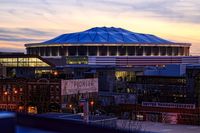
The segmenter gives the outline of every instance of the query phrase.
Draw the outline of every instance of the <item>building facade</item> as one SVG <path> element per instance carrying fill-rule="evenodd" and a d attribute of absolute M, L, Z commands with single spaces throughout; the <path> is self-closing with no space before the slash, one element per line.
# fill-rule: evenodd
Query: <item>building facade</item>
<path fill-rule="evenodd" d="M 187 82 L 187 86 L 189 89 L 187 93 L 188 93 L 189 97 L 191 102 L 193 102 L 198 106 L 200 106 L 200 85 L 199 87 L 200 83 L 200 66 L 198 65 L 189 65 L 188 67 L 187 65 L 186 74 Z"/>
<path fill-rule="evenodd" d="M 29 44 L 25 45 L 27 48 L 27 54 L 34 54 L 42 56 L 100 56 L 156 56 L 189 56 L 189 50 L 190 44 L 184 43 L 175 43 L 158 37 L 150 34 L 145 34 L 132 32 L 121 28 L 109 27 L 96 27 L 82 32 L 70 33 L 61 35 L 53 39 L 46 41 L 42 43 L 34 44 Z"/>
<path fill-rule="evenodd" d="M 33 113 L 42 113 L 52 111 L 58 111 L 60 110 L 61 92 L 60 80 L 38 79 L 23 79 L 18 78 L 16 79 L 1 79 L 0 82 L 0 96 L 1 94 L 0 101 L 0 109 L 2 110 L 22 112 Z"/>
<path fill-rule="evenodd" d="M 34 55 L 38 55 L 60 66 L 73 65 L 71 64 L 82 65 L 82 64 L 89 65 L 99 65 L 122 66 L 126 66 L 157 65 L 161 65 L 177 63 L 183 63 L 188 62 L 199 63 L 199 57 L 190 57 L 189 51 L 191 44 L 187 43 L 178 43 L 169 41 L 153 35 L 132 32 L 121 28 L 109 27 L 96 27 L 82 32 L 70 33 L 61 35 L 53 39 L 43 42 L 39 43 L 25 44 L 26 49 L 28 54 Z"/>
<path fill-rule="evenodd" d="M 138 103 L 140 104 L 143 102 L 155 102 L 174 103 L 190 103 L 190 102 L 187 98 L 188 90 L 185 77 L 175 77 L 157 76 L 137 76 L 136 79 L 135 88 L 136 86 L 136 94 L 138 97 Z"/>
<path fill-rule="evenodd" d="M 2 78 L 6 77 L 6 67 L 4 67 L 1 63 L 0 66 L 0 78 Z"/>
<path fill-rule="evenodd" d="M 4 53 L 6 54 L 0 54 L 0 63 L 2 67 L 1 67 L 6 76 L 3 77 L 7 78 L 5 77 L 16 78 L 33 78 L 37 75 L 39 75 L 43 73 L 46 73 L 51 72 L 52 69 L 55 65 L 42 58 L 39 56 L 34 55 L 16 54 Z"/>

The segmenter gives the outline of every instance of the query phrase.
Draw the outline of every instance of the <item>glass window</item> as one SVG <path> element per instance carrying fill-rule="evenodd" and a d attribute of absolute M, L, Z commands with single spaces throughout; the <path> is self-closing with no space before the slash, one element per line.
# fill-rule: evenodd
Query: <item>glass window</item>
<path fill-rule="evenodd" d="M 44 47 L 40 47 L 40 54 L 41 56 L 45 56 L 45 48 Z"/>
<path fill-rule="evenodd" d="M 185 47 L 184 50 L 184 54 L 185 56 L 189 56 L 189 47 Z"/>
<path fill-rule="evenodd" d="M 118 52 L 119 56 L 125 56 L 126 54 L 126 46 L 119 46 L 118 48 Z"/>
<path fill-rule="evenodd" d="M 184 54 L 184 48 L 183 47 L 179 47 L 179 53 L 182 57 Z"/>
<path fill-rule="evenodd" d="M 58 56 L 58 49 L 59 51 L 58 47 L 52 47 L 53 51 L 52 49 L 52 56 Z"/>
<path fill-rule="evenodd" d="M 166 54 L 166 47 L 160 47 L 160 55 L 165 56 Z"/>
<path fill-rule="evenodd" d="M 158 55 L 159 53 L 159 47 L 156 46 L 152 48 L 152 51 L 153 55 Z"/>
<path fill-rule="evenodd" d="M 88 52 L 89 56 L 96 56 L 97 54 L 97 47 L 93 46 L 88 46 Z"/>
<path fill-rule="evenodd" d="M 12 62 L 12 58 L 7 58 L 7 62 Z"/>
<path fill-rule="evenodd" d="M 107 54 L 107 47 L 105 46 L 99 46 L 99 55 L 102 56 L 106 56 Z"/>
<path fill-rule="evenodd" d="M 85 46 L 81 46 L 77 47 L 78 49 L 78 55 L 81 56 L 86 56 L 87 54 L 87 47 Z"/>
<path fill-rule="evenodd" d="M 173 55 L 177 56 L 178 54 L 178 47 L 174 47 L 173 50 Z"/>
<path fill-rule="evenodd" d="M 170 56 L 172 55 L 172 47 L 167 47 L 167 55 Z"/>
<path fill-rule="evenodd" d="M 66 47 L 59 47 L 59 50 L 60 56 L 65 56 L 66 54 Z"/>
<path fill-rule="evenodd" d="M 0 63 L 7 67 L 38 67 L 49 66 L 48 64 L 37 58 L 0 58 Z"/>
<path fill-rule="evenodd" d="M 84 57 L 78 56 L 76 57 L 67 57 L 66 61 L 67 59 L 67 64 L 88 64 L 88 58 L 83 56 Z"/>
<path fill-rule="evenodd" d="M 45 56 L 50 56 L 50 47 L 45 47 Z"/>
<path fill-rule="evenodd" d="M 117 54 L 117 47 L 115 46 L 110 46 L 109 49 L 109 55 L 112 56 L 116 56 Z"/>
<path fill-rule="evenodd" d="M 134 72 L 124 71 L 116 71 L 115 73 L 115 77 L 117 81 L 135 81 L 136 80 L 136 76 Z"/>
<path fill-rule="evenodd" d="M 68 55 L 71 56 L 76 56 L 77 52 L 77 47 L 75 46 L 72 46 L 68 47 Z"/>
<path fill-rule="evenodd" d="M 127 49 L 127 53 L 129 56 L 134 55 L 135 55 L 135 46 L 128 46 Z"/>
<path fill-rule="evenodd" d="M 142 56 L 143 54 L 143 47 L 139 46 L 137 46 L 136 49 L 136 55 L 138 56 Z"/>
<path fill-rule="evenodd" d="M 39 55 L 39 51 L 40 53 L 39 48 L 35 48 L 35 54 L 38 55 Z"/>
<path fill-rule="evenodd" d="M 35 53 L 35 48 L 30 48 L 30 52 L 33 56 Z"/>
<path fill-rule="evenodd" d="M 151 49 L 152 47 L 145 46 L 144 48 L 145 52 L 146 55 L 149 56 L 151 55 Z"/>
<path fill-rule="evenodd" d="M 30 48 L 26 48 L 27 52 L 27 54 L 30 54 Z"/>

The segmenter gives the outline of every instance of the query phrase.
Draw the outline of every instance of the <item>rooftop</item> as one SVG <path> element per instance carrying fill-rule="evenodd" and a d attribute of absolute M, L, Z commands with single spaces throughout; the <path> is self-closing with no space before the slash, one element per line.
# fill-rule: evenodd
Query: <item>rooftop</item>
<path fill-rule="evenodd" d="M 100 43 L 109 44 L 173 44 L 175 43 L 161 38 L 154 35 L 148 34 L 138 33 L 126 30 L 121 28 L 109 27 L 95 27 L 85 31 L 72 33 L 63 34 L 53 39 L 41 43 L 46 44 L 102 44 Z"/>

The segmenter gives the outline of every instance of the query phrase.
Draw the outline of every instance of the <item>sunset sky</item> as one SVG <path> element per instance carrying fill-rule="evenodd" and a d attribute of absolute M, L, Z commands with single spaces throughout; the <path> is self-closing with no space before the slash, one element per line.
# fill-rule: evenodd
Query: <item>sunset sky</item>
<path fill-rule="evenodd" d="M 192 43 L 191 54 L 194 55 L 200 54 L 200 0 L 0 0 L 0 51 L 25 51 L 24 46 L 25 43 L 40 42 L 50 39 L 64 33 L 74 32 L 86 30 L 93 27 L 111 26 L 124 28 L 131 31 L 143 33 L 150 33 L 175 42 L 181 42 Z"/>

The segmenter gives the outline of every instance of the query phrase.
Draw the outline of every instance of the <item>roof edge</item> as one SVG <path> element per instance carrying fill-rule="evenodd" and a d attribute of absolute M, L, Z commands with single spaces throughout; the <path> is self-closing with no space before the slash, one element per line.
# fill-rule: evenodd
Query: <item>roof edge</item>
<path fill-rule="evenodd" d="M 169 43 L 170 44 L 166 43 L 147 43 L 141 44 L 143 43 L 139 44 L 141 43 L 116 43 L 118 44 L 110 43 L 92 43 L 76 44 L 72 43 L 68 44 L 61 44 L 59 43 L 55 44 L 51 44 L 35 43 L 31 43 L 23 45 L 27 48 L 34 47 L 43 47 L 58 46 L 142 46 L 140 45 L 147 46 L 182 46 L 189 47 L 193 44 L 189 43 L 171 43 L 173 44 Z"/>

